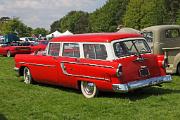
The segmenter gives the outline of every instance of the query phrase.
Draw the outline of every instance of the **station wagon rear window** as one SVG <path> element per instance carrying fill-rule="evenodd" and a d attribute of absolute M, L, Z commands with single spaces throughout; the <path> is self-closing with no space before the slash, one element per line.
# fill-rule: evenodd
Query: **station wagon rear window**
<path fill-rule="evenodd" d="M 48 55 L 53 56 L 59 56 L 60 47 L 60 43 L 51 43 L 50 42 L 49 47 Z"/>
<path fill-rule="evenodd" d="M 120 41 L 113 44 L 114 49 L 115 53 L 116 56 L 119 57 L 127 56 L 132 55 L 136 55 L 146 53 L 150 53 L 151 51 L 149 47 L 145 41 L 146 40 L 139 39 L 135 39 L 137 40 L 134 40 Z"/>
<path fill-rule="evenodd" d="M 84 56 L 85 58 L 98 59 L 106 60 L 107 56 L 107 53 L 105 45 L 101 44 L 84 44 L 83 47 L 84 52 Z"/>

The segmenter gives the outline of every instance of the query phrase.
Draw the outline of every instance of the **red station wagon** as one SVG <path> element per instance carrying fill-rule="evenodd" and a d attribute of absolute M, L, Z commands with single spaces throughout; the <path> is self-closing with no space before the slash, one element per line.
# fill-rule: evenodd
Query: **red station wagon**
<path fill-rule="evenodd" d="M 26 55 L 16 55 L 15 60 L 15 67 L 14 69 L 18 72 L 20 76 L 24 76 L 24 82 L 28 84 L 32 83 L 34 81 L 42 83 L 57 85 L 74 88 L 81 89 L 82 93 L 86 98 L 90 98 L 95 97 L 98 93 L 98 91 L 104 91 L 127 92 L 136 89 L 149 86 L 155 85 L 159 85 L 166 82 L 170 82 L 172 80 L 170 75 L 166 75 L 165 71 L 166 61 L 156 55 L 151 54 L 151 50 L 145 40 L 141 35 L 135 34 L 109 33 L 98 33 L 96 34 L 82 34 L 78 35 L 64 36 L 57 38 L 53 38 L 49 43 L 46 50 L 46 54 L 40 55 L 36 54 Z"/>

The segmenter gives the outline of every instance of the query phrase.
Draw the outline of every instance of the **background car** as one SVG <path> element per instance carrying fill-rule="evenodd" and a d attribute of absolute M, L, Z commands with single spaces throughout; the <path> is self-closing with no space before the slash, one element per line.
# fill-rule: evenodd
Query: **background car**
<path fill-rule="evenodd" d="M 49 41 L 45 40 L 40 40 L 38 41 L 37 41 L 32 44 L 31 45 L 31 50 L 32 52 L 39 51 L 44 51 L 46 49 L 46 45 L 47 46 Z"/>

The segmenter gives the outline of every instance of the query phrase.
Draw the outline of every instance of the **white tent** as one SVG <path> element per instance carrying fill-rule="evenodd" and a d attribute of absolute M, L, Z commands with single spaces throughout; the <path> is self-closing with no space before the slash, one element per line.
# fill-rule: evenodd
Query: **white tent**
<path fill-rule="evenodd" d="M 66 32 L 62 33 L 62 35 L 73 35 L 73 33 L 71 33 L 71 32 L 67 30 Z"/>
<path fill-rule="evenodd" d="M 62 33 L 61 33 L 57 31 L 54 32 L 48 35 L 46 35 L 46 38 L 49 38 L 62 36 L 69 35 L 73 35 L 73 33 L 71 33 L 71 32 L 67 30 L 66 32 Z"/>
<path fill-rule="evenodd" d="M 46 38 L 57 37 L 61 36 L 63 34 L 58 31 L 56 31 L 48 35 L 46 35 Z"/>
<path fill-rule="evenodd" d="M 119 29 L 120 30 L 116 32 L 120 33 L 129 33 L 140 34 L 142 33 L 138 30 L 131 28 L 126 27 Z"/>

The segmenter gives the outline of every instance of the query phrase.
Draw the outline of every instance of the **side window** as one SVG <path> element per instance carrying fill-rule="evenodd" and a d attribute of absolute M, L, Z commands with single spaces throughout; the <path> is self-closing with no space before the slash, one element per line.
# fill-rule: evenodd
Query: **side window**
<path fill-rule="evenodd" d="M 60 43 L 51 43 L 50 42 L 49 47 L 48 55 L 53 56 L 59 56 L 60 48 Z"/>
<path fill-rule="evenodd" d="M 77 43 L 64 43 L 63 47 L 63 51 L 62 56 L 75 57 L 79 58 L 80 56 L 80 51 L 79 44 Z"/>
<path fill-rule="evenodd" d="M 107 56 L 107 53 L 105 45 L 99 44 L 84 44 L 83 47 L 84 52 L 84 56 L 85 58 L 98 59 L 106 60 Z"/>
<path fill-rule="evenodd" d="M 166 38 L 175 38 L 180 37 L 180 33 L 179 29 L 168 29 L 170 30 L 166 30 L 165 33 Z"/>

